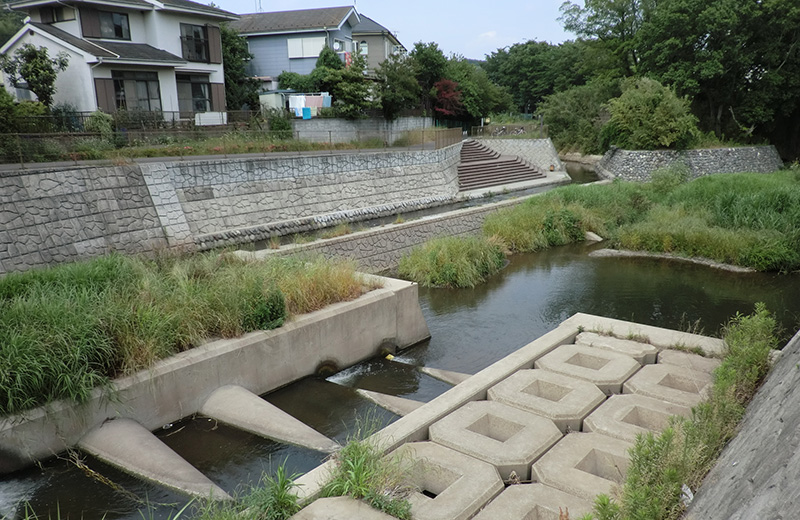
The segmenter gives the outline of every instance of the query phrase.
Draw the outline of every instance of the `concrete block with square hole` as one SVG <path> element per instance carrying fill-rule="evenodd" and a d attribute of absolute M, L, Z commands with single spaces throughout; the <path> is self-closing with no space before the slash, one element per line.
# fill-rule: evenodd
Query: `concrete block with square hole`
<path fill-rule="evenodd" d="M 665 364 L 655 364 L 644 367 L 624 384 L 624 393 L 643 395 L 685 406 L 691 407 L 696 405 L 707 397 L 712 383 L 712 374 L 675 365 Z"/>
<path fill-rule="evenodd" d="M 348 497 L 333 497 L 331 498 L 323 498 L 316 500 L 289 519 L 292 520 L 391 520 L 396 518 L 375 509 L 365 502 Z"/>
<path fill-rule="evenodd" d="M 591 332 L 582 332 L 576 337 L 575 344 L 583 345 L 627 355 L 633 358 L 642 365 L 655 363 L 658 355 L 658 349 L 654 346 L 645 342 L 623 339 L 612 336 L 603 335 Z"/>
<path fill-rule="evenodd" d="M 628 449 L 632 446 L 632 443 L 597 433 L 571 433 L 566 436 L 532 466 L 532 477 L 539 482 L 587 500 L 593 501 L 597 495 L 602 493 L 610 494 L 614 486 L 623 483 L 629 463 Z"/>
<path fill-rule="evenodd" d="M 477 515 L 472 520 L 558 520 L 565 517 L 578 519 L 594 511 L 592 502 L 539 483 L 509 486 Z"/>
<path fill-rule="evenodd" d="M 591 382 L 607 394 L 617 394 L 622 392 L 622 384 L 641 368 L 640 364 L 631 357 L 626 355 L 582 345 L 563 345 L 538 359 L 535 363 L 535 368 L 549 371 Z"/>
<path fill-rule="evenodd" d="M 583 431 L 600 433 L 631 442 L 635 442 L 637 435 L 649 432 L 659 433 L 669 425 L 669 417 L 674 416 L 681 416 L 688 417 L 692 410 L 688 407 L 649 397 L 633 394 L 613 395 L 584 420 Z"/>
<path fill-rule="evenodd" d="M 665 349 L 659 353 L 657 362 L 663 364 L 677 365 L 682 367 L 709 373 L 712 373 L 716 367 L 720 365 L 721 359 L 701 356 L 696 354 L 670 349 Z"/>
<path fill-rule="evenodd" d="M 598 387 L 591 383 L 544 370 L 527 369 L 518 371 L 488 390 L 488 399 L 510 405 L 546 418 L 551 420 L 561 432 L 580 431 L 584 419 L 595 408 L 607 398 Z"/>
<path fill-rule="evenodd" d="M 497 471 L 492 465 L 432 442 L 406 443 L 394 452 L 401 459 L 413 464 L 410 473 L 410 485 L 418 490 L 410 494 L 409 499 L 412 511 L 412 517 L 416 520 L 464 520 L 472 516 L 494 497 L 501 492 L 504 486 Z"/>
<path fill-rule="evenodd" d="M 562 437 L 562 433 L 551 420 L 496 401 L 473 401 L 458 409 L 432 425 L 429 432 L 430 440 L 492 464 L 498 471 L 502 479 L 507 480 L 513 471 L 521 480 L 530 480 L 530 465 Z"/>

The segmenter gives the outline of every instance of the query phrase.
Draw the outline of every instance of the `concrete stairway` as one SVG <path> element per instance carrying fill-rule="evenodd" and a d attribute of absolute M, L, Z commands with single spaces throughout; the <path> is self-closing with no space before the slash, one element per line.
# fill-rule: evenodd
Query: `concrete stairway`
<path fill-rule="evenodd" d="M 459 188 L 462 191 L 490 187 L 543 178 L 545 174 L 532 165 L 517 156 L 503 156 L 486 146 L 471 138 L 463 142 L 461 154 L 461 160 L 458 166 Z"/>

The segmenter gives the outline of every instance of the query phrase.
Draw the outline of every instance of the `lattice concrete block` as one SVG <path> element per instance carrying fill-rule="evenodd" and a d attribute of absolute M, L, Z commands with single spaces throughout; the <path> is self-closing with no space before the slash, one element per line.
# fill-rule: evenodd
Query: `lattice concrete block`
<path fill-rule="evenodd" d="M 489 464 L 456 451 L 432 442 L 406 443 L 396 450 L 397 456 L 414 464 L 411 474 L 411 484 L 420 490 L 409 495 L 412 509 L 412 517 L 416 520 L 463 520 L 468 519 L 493 498 L 503 490 L 503 483 L 496 469 Z"/>
<path fill-rule="evenodd" d="M 642 365 L 655 363 L 658 355 L 658 349 L 654 346 L 648 343 L 608 336 L 590 332 L 582 332 L 576 337 L 575 344 L 583 345 L 627 355 L 633 358 Z"/>
<path fill-rule="evenodd" d="M 571 433 L 558 443 L 533 465 L 532 470 L 533 478 L 542 483 L 556 488 L 564 492 L 592 501 L 599 493 L 611 493 L 614 486 L 622 483 L 629 464 L 628 450 L 633 444 L 622 440 L 596 433 Z"/>
<path fill-rule="evenodd" d="M 334 497 L 332 498 L 323 498 L 316 500 L 296 514 L 289 520 L 391 520 L 396 518 L 375 509 L 365 502 L 348 497 Z"/>
<path fill-rule="evenodd" d="M 535 361 L 535 368 L 542 369 L 591 382 L 607 394 L 617 394 L 622 392 L 622 384 L 641 368 L 640 364 L 629 356 L 609 351 L 581 345 L 563 345 Z"/>
<path fill-rule="evenodd" d="M 665 364 L 655 364 L 644 367 L 624 384 L 624 393 L 643 395 L 685 406 L 691 407 L 696 405 L 707 397 L 707 393 L 710 389 L 712 382 L 712 374 L 675 365 Z"/>
<path fill-rule="evenodd" d="M 488 400 L 504 403 L 552 420 L 561 432 L 581 430 L 583 420 L 596 407 L 605 400 L 606 396 L 598 387 L 591 383 L 544 370 L 520 370 L 488 390 Z"/>
<path fill-rule="evenodd" d="M 657 433 L 667 427 L 671 416 L 689 416 L 692 410 L 688 407 L 636 394 L 613 395 L 585 419 L 583 427 L 584 431 L 600 433 L 631 442 L 635 441 L 637 435 L 649 432 Z"/>
<path fill-rule="evenodd" d="M 721 359 L 706 357 L 691 353 L 670 349 L 666 349 L 659 352 L 657 363 L 675 365 L 682 367 L 700 371 L 710 373 L 720 365 Z"/>
<path fill-rule="evenodd" d="M 496 401 L 472 401 L 432 425 L 429 432 L 431 440 L 491 464 L 497 469 L 502 479 L 509 479 L 513 471 L 520 479 L 530 480 L 530 465 L 562 437 L 562 433 L 551 420 Z"/>
<path fill-rule="evenodd" d="M 566 515 L 570 518 L 577 519 L 593 511 L 593 503 L 589 501 L 542 484 L 528 484 L 512 485 L 507 488 L 478 514 L 472 520 L 559 520 Z"/>

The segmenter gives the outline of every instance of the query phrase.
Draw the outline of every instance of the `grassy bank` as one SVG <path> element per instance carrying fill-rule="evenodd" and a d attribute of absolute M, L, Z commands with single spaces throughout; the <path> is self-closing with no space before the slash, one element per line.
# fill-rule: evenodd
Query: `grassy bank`
<path fill-rule="evenodd" d="M 690 418 L 675 418 L 669 427 L 658 435 L 649 434 L 639 437 L 631 451 L 631 463 L 619 496 L 614 499 L 603 495 L 596 500 L 595 514 L 599 520 L 621 520 L 638 519 L 667 520 L 680 518 L 685 508 L 682 498 L 684 484 L 695 492 L 726 444 L 735 434 L 746 406 L 769 371 L 769 354 L 777 345 L 775 320 L 762 304 L 757 304 L 755 312 L 748 316 L 738 315 L 731 320 L 723 332 L 727 349 L 721 365 L 714 372 L 713 388 L 709 399 L 693 408 Z"/>
<path fill-rule="evenodd" d="M 402 276 L 415 281 L 426 287 L 456 287 L 461 288 L 472 287 L 484 282 L 486 278 L 500 270 L 505 262 L 505 256 L 500 246 L 484 238 L 441 237 L 430 241 L 414 249 L 400 260 L 397 271 Z"/>
<path fill-rule="evenodd" d="M 687 183 L 684 171 L 675 168 L 654 173 L 651 183 L 639 183 L 618 181 L 605 185 L 580 186 L 575 185 L 558 188 L 539 196 L 535 196 L 516 206 L 498 211 L 485 219 L 482 235 L 491 242 L 510 252 L 530 252 L 584 240 L 585 231 L 592 231 L 607 239 L 610 247 L 691 257 L 703 257 L 719 262 L 753 268 L 757 270 L 789 272 L 800 269 L 800 173 L 796 169 L 767 174 L 722 174 L 703 177 Z M 401 275 L 420 283 L 458 277 L 444 272 L 452 268 L 467 270 L 479 269 L 480 258 L 469 254 L 466 247 L 449 246 L 452 255 L 446 262 L 420 262 L 412 259 L 425 258 L 431 246 L 427 244 L 414 250 L 403 262 L 415 264 L 419 268 L 401 270 Z"/>
<path fill-rule="evenodd" d="M 38 271 L 6 275 L 0 281 L 0 415 L 14 414 L 57 399 L 86 400 L 93 388 L 107 384 L 113 377 L 128 374 L 149 366 L 154 362 L 217 337 L 234 337 L 250 331 L 279 327 L 288 316 L 313 311 L 334 302 L 357 298 L 365 290 L 350 264 L 317 259 L 309 263 L 300 258 L 273 258 L 263 262 L 246 262 L 230 254 L 199 254 L 186 257 L 163 256 L 152 260 L 115 255 Z"/>

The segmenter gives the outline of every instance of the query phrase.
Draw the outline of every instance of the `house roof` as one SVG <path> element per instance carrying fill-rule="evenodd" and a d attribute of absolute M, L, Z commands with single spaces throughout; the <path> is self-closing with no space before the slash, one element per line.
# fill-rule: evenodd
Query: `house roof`
<path fill-rule="evenodd" d="M 246 14 L 240 16 L 239 20 L 231 23 L 231 27 L 243 34 L 301 32 L 305 31 L 331 29 L 340 27 L 350 16 L 356 16 L 351 25 L 357 25 L 360 19 L 358 14 L 352 6 L 338 7 L 275 12 Z"/>
<path fill-rule="evenodd" d="M 51 25 L 35 22 L 29 22 L 29 25 L 96 57 L 112 60 L 139 61 L 179 64 L 187 63 L 182 58 L 163 50 L 144 44 L 124 42 L 113 42 L 84 39 L 75 36 Z"/>
<path fill-rule="evenodd" d="M 69 4 L 80 3 L 86 3 L 100 5 L 127 7 L 135 9 L 143 9 L 147 10 L 160 9 L 163 4 L 165 10 L 174 10 L 194 12 L 234 20 L 239 15 L 211 6 L 189 0 L 87 0 L 84 2 L 80 0 L 76 2 L 70 1 Z M 25 10 L 29 8 L 38 6 L 58 3 L 63 4 L 64 2 L 57 0 L 21 0 L 9 3 L 8 5 L 11 9 L 20 10 Z"/>
<path fill-rule="evenodd" d="M 352 30 L 353 35 L 380 35 L 385 34 L 398 45 L 402 45 L 396 37 L 389 30 L 372 19 L 364 15 L 360 15 L 361 22 Z"/>

